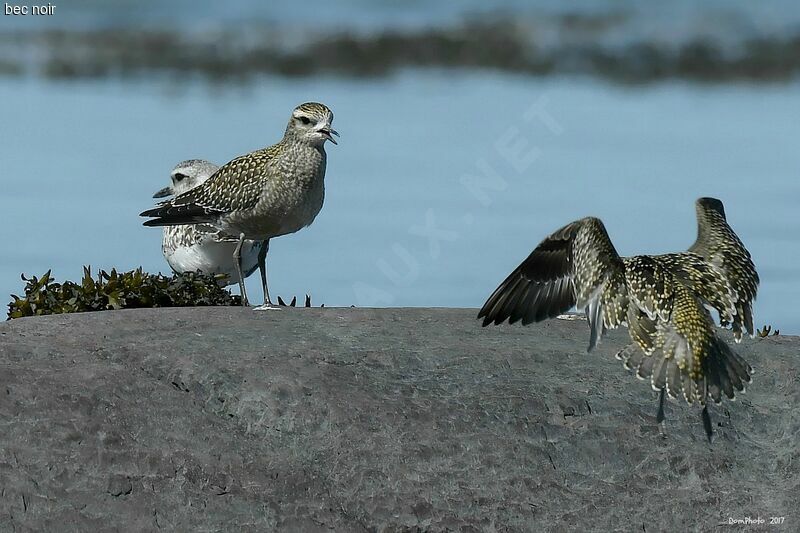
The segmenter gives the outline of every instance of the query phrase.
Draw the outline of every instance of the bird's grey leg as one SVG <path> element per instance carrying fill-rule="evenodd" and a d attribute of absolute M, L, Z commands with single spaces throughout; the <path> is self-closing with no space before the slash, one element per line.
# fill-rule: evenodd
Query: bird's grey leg
<path fill-rule="evenodd" d="M 712 423 L 708 409 L 708 405 L 706 403 L 701 414 L 704 428 L 709 442 L 710 444 L 712 441 L 713 432 Z"/>
<path fill-rule="evenodd" d="M 665 390 L 662 388 L 660 392 L 659 402 L 659 406 L 657 414 L 657 423 L 662 424 L 665 419 L 665 413 L 664 409 L 665 403 Z"/>
<path fill-rule="evenodd" d="M 239 278 L 239 284 L 242 302 L 242 306 L 249 306 L 249 304 L 246 293 L 244 276 L 243 275 L 241 265 L 241 250 L 245 237 L 245 233 L 240 233 L 239 239 L 233 253 L 234 264 L 235 264 Z"/>
<path fill-rule="evenodd" d="M 258 265 L 261 277 L 262 288 L 264 296 L 264 301 L 263 305 L 254 308 L 254 310 L 278 310 L 281 308 L 272 304 L 269 294 L 267 281 L 266 262 L 266 258 L 269 248 L 269 238 L 263 242 L 258 255 Z"/>
<path fill-rule="evenodd" d="M 269 238 L 263 242 L 258 255 L 258 263 L 261 279 L 262 288 L 264 299 L 264 304 L 271 304 L 267 283 L 266 264 L 266 258 L 269 248 Z"/>

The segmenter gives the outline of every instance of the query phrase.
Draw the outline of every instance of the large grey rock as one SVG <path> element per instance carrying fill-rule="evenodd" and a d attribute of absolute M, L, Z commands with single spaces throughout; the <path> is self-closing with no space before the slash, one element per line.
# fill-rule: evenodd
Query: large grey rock
<path fill-rule="evenodd" d="M 621 368 L 612 354 L 626 342 L 625 332 L 612 332 L 592 355 L 585 352 L 589 332 L 585 322 L 552 321 L 525 328 L 514 326 L 481 328 L 472 309 L 287 309 L 262 313 L 232 307 L 119 311 L 19 319 L 0 326 L 0 531 L 179 530 L 430 531 L 555 530 L 711 530 L 734 519 L 786 516 L 782 529 L 796 531 L 800 523 L 798 338 L 781 336 L 745 341 L 736 348 L 755 368 L 754 382 L 740 400 L 712 409 L 717 437 L 711 446 L 705 440 L 698 409 L 670 402 L 665 436 L 655 422 L 656 394 Z"/>

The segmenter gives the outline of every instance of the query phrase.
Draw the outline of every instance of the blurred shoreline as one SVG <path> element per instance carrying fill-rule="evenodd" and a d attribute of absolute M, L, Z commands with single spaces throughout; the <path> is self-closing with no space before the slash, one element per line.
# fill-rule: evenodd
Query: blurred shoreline
<path fill-rule="evenodd" d="M 165 75 L 190 75 L 228 83 L 242 82 L 262 74 L 298 77 L 321 75 L 374 78 L 386 76 L 404 68 L 439 68 L 484 69 L 535 76 L 564 75 L 586 75 L 629 85 L 675 79 L 717 83 L 730 81 L 777 82 L 795 79 L 800 71 L 800 29 L 769 35 L 757 32 L 731 39 L 730 31 L 725 39 L 701 32 L 668 39 L 631 29 L 631 22 L 624 13 L 586 14 L 565 14 L 548 17 L 546 21 L 502 15 L 469 18 L 456 24 L 421 28 L 386 28 L 376 31 L 338 30 L 301 32 L 267 24 L 180 32 L 162 29 L 21 29 L 0 31 L 0 76 L 32 76 L 57 80 L 143 77 Z"/>

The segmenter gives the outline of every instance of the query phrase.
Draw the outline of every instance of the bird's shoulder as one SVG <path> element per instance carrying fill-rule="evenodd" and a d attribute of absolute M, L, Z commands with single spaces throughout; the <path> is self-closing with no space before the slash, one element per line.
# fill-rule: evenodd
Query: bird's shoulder
<path fill-rule="evenodd" d="M 178 196 L 172 201 L 172 205 L 191 204 L 213 211 L 226 211 L 251 207 L 257 203 L 264 185 L 261 178 L 269 176 L 269 166 L 281 153 L 280 143 L 275 145 L 248 153 L 235 158 L 220 167 L 209 179 L 199 186 L 185 193 Z"/>
<path fill-rule="evenodd" d="M 266 167 L 281 154 L 281 149 L 279 145 L 273 145 L 273 146 L 248 153 L 233 159 L 218 169 L 216 173 L 206 182 L 208 189 L 217 189 L 223 187 L 229 187 L 238 181 L 263 173 Z"/>
<path fill-rule="evenodd" d="M 658 317 L 664 320 L 669 318 L 671 311 L 674 286 L 674 278 L 667 268 L 656 258 L 652 256 L 641 255 L 628 257 L 623 259 L 627 290 L 631 302 L 652 319 Z"/>

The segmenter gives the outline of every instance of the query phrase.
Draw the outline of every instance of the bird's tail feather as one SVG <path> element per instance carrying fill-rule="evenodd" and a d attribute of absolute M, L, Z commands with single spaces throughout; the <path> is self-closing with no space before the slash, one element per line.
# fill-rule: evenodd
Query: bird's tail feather
<path fill-rule="evenodd" d="M 729 399 L 734 399 L 736 392 L 745 391 L 745 385 L 751 381 L 752 369 L 749 364 L 722 340 L 715 336 L 702 362 L 702 375 L 694 379 L 686 369 L 682 369 L 678 362 L 685 356 L 678 351 L 689 349 L 680 345 L 663 347 L 650 355 L 645 354 L 639 345 L 631 343 L 618 352 L 615 357 L 622 361 L 625 368 L 636 373 L 638 378 L 650 381 L 654 390 L 666 389 L 670 397 L 675 398 L 682 394 L 686 401 L 691 404 L 696 401 L 704 405 L 708 395 L 716 403 L 721 403 L 723 395 Z"/>
<path fill-rule="evenodd" d="M 722 340 L 715 336 L 708 352 L 702 363 L 704 376 L 708 389 L 708 395 L 717 403 L 721 402 L 723 393 L 728 399 L 734 399 L 736 391 L 744 391 L 745 385 L 751 381 L 752 368 L 742 357 L 737 354 Z"/>

